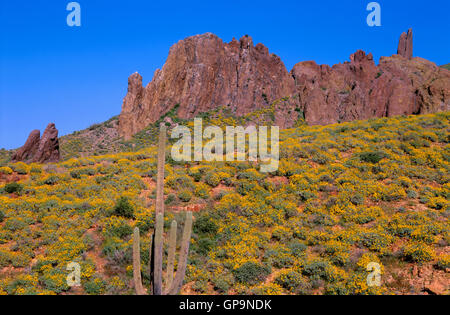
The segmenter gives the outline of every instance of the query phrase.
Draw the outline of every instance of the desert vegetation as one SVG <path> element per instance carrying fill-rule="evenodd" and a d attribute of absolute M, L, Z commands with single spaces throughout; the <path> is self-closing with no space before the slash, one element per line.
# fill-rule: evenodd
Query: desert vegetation
<path fill-rule="evenodd" d="M 404 294 L 425 292 L 444 295 L 448 289 L 449 247 L 449 214 L 450 112 L 438 114 L 376 119 L 325 126 L 307 126 L 299 122 L 298 127 L 280 132 L 280 168 L 273 174 L 260 173 L 258 164 L 247 162 L 176 162 L 166 156 L 164 196 L 164 231 L 169 231 L 174 219 L 177 223 L 176 235 L 180 241 L 187 211 L 194 211 L 192 235 L 182 294 Z M 59 163 L 46 165 L 3 162 L 0 169 L 0 294 L 134 294 L 133 275 L 133 229 L 140 230 L 140 259 L 143 286 L 150 286 L 149 263 L 150 237 L 155 227 L 157 146 L 149 144 L 133 151 L 71 158 Z M 369 262 L 378 262 L 382 268 L 382 286 L 369 287 L 366 282 Z M 78 262 L 81 266 L 81 287 L 67 287 L 68 262 Z M 210 123 L 226 125 L 234 124 L 232 118 L 217 116 Z M 163 271 L 167 270 L 169 245 L 167 241 L 163 248 Z"/>

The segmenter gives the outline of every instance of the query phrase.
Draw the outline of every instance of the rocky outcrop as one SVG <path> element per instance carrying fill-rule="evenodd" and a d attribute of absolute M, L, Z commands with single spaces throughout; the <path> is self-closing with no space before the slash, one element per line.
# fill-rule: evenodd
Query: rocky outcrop
<path fill-rule="evenodd" d="M 176 105 L 180 105 L 177 113 L 180 118 L 192 118 L 199 114 L 223 106 L 238 116 L 275 104 L 274 112 L 275 124 L 282 128 L 291 127 L 300 118 L 304 118 L 308 124 L 327 124 L 376 117 L 429 113 L 444 110 L 450 110 L 450 72 L 426 60 L 412 57 L 412 30 L 402 35 L 399 44 L 399 55 L 381 58 L 378 66 L 371 55 L 359 50 L 350 56 L 350 61 L 332 66 L 318 65 L 313 61 L 299 62 L 289 73 L 280 59 L 261 44 L 254 45 L 251 37 L 245 36 L 238 41 L 234 39 L 229 43 L 225 43 L 215 35 L 208 33 L 187 38 L 174 45 L 162 70 L 157 70 L 152 81 L 144 88 L 141 77 L 137 72 L 128 79 L 128 92 L 124 100 L 119 121 L 119 133 L 127 139 L 157 120 Z M 280 99 L 284 102 L 273 102 Z"/>
<path fill-rule="evenodd" d="M 38 130 L 33 130 L 29 135 L 29 136 L 24 146 L 19 149 L 13 154 L 12 159 L 13 162 L 22 161 L 28 162 L 32 161 L 33 157 L 37 151 L 39 147 L 40 141 L 40 131 Z"/>
<path fill-rule="evenodd" d="M 413 59 L 413 34 L 412 29 L 409 29 L 407 33 L 405 33 L 405 32 L 401 34 L 398 47 L 397 54 L 409 60 Z"/>
<path fill-rule="evenodd" d="M 294 82 L 279 57 L 269 53 L 268 49 L 262 44 L 254 45 L 251 37 L 245 36 L 238 41 L 234 39 L 229 43 L 224 43 L 220 38 L 210 33 L 194 36 L 178 42 L 170 49 L 169 56 L 162 70 L 156 70 L 153 80 L 146 87 L 142 87 L 142 77 L 137 73 L 131 75 L 128 81 L 128 93 L 124 100 L 119 122 L 119 133 L 127 138 L 146 127 L 150 123 L 154 122 L 176 104 L 180 104 L 178 115 L 182 118 L 190 118 L 201 112 L 205 112 L 223 105 L 237 115 L 243 115 L 269 104 L 277 99 L 294 94 L 295 90 Z"/>
<path fill-rule="evenodd" d="M 41 139 L 38 150 L 33 158 L 34 162 L 42 163 L 57 162 L 60 160 L 59 141 L 58 136 L 58 131 L 56 128 L 54 123 L 50 123 L 46 128 Z"/>
<path fill-rule="evenodd" d="M 35 130 L 31 132 L 24 146 L 17 150 L 12 159 L 13 162 L 21 161 L 29 163 L 29 162 L 44 163 L 58 162 L 60 159 L 60 153 L 59 146 L 58 131 L 53 123 L 50 123 L 45 130 L 43 134 L 42 138 L 40 138 L 40 130 Z"/>
<path fill-rule="evenodd" d="M 409 60 L 397 55 L 390 57 L 382 57 L 377 67 L 374 62 L 371 54 L 366 55 L 363 51 L 358 51 L 350 57 L 351 61 L 331 67 L 327 66 L 320 66 L 311 61 L 298 63 L 291 72 L 296 84 L 301 108 L 303 108 L 306 122 L 310 124 L 327 124 L 378 117 L 389 117 L 399 115 L 421 114 L 450 110 L 450 72 L 438 67 L 433 63 L 420 58 Z"/>

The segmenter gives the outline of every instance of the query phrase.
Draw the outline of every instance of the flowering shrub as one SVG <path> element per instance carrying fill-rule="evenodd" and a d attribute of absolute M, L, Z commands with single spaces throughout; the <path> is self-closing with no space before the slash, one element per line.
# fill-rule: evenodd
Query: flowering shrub
<path fill-rule="evenodd" d="M 12 169 L 9 167 L 0 167 L 0 174 L 4 174 L 9 175 L 13 173 Z"/>
<path fill-rule="evenodd" d="M 403 249 L 403 254 L 405 258 L 414 262 L 422 263 L 433 260 L 435 257 L 435 253 L 433 248 L 427 245 L 420 243 L 413 243 L 406 245 Z"/>

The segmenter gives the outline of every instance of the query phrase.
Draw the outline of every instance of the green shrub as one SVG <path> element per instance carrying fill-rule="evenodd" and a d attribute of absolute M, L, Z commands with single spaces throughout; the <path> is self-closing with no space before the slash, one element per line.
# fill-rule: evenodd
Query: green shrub
<path fill-rule="evenodd" d="M 106 282 L 102 279 L 98 277 L 93 277 L 93 278 L 83 284 L 83 287 L 86 292 L 87 293 L 91 295 L 99 295 L 104 293 L 106 286 Z"/>
<path fill-rule="evenodd" d="M 221 180 L 220 179 L 220 178 L 216 173 L 210 172 L 205 176 L 205 182 L 209 185 L 213 187 L 215 187 L 219 185 Z"/>
<path fill-rule="evenodd" d="M 14 170 L 16 172 L 21 175 L 25 175 L 29 173 L 30 169 L 30 167 L 26 164 L 22 162 L 18 162 L 14 164 L 13 163 L 12 167 Z"/>
<path fill-rule="evenodd" d="M 176 196 L 173 194 L 169 194 L 165 201 L 165 204 L 168 205 L 169 205 L 175 201 L 176 201 Z"/>
<path fill-rule="evenodd" d="M 210 234 L 214 235 L 215 234 L 216 234 L 218 230 L 218 226 L 217 225 L 211 218 L 206 215 L 202 215 L 197 218 L 193 227 L 195 233 Z"/>
<path fill-rule="evenodd" d="M 409 261 L 421 263 L 430 261 L 434 259 L 435 257 L 435 253 L 433 248 L 432 247 L 425 244 L 419 243 L 413 243 L 406 245 L 403 249 L 403 256 Z"/>
<path fill-rule="evenodd" d="M 197 243 L 198 247 L 197 245 L 196 252 L 199 254 L 205 257 L 214 246 L 216 242 L 215 241 L 215 240 L 208 238 L 200 238 Z"/>
<path fill-rule="evenodd" d="M 364 152 L 360 153 L 359 157 L 361 161 L 368 163 L 376 164 L 378 163 L 386 156 L 384 152 L 378 151 L 367 151 L 369 152 Z"/>
<path fill-rule="evenodd" d="M 233 271 L 235 278 L 238 282 L 244 283 L 250 285 L 254 285 L 259 283 L 265 280 L 270 273 L 270 268 L 266 266 L 252 262 L 247 262 L 238 268 Z"/>
<path fill-rule="evenodd" d="M 81 178 L 81 174 L 80 170 L 76 169 L 74 171 L 73 169 L 70 173 L 71 177 L 75 179 L 79 179 Z"/>
<path fill-rule="evenodd" d="M 224 274 L 219 274 L 214 277 L 213 281 L 214 289 L 220 293 L 225 294 L 227 293 L 230 288 L 234 285 L 235 281 L 233 275 L 230 273 L 222 273 Z"/>
<path fill-rule="evenodd" d="M 4 229 L 8 230 L 13 232 L 21 230 L 27 226 L 28 225 L 27 222 L 26 222 L 20 218 L 16 217 L 12 217 L 5 221 Z"/>
<path fill-rule="evenodd" d="M 450 268 L 450 255 L 448 254 L 442 254 L 442 255 L 438 257 L 438 261 L 436 265 L 437 268 L 445 271 L 446 270 Z"/>
<path fill-rule="evenodd" d="M 189 202 L 192 198 L 192 194 L 190 190 L 184 189 L 178 193 L 178 197 L 181 201 L 185 202 Z"/>
<path fill-rule="evenodd" d="M 214 289 L 220 292 L 221 293 L 227 293 L 230 287 L 230 286 L 225 280 L 221 279 L 217 279 L 214 283 Z"/>
<path fill-rule="evenodd" d="M 294 293 L 301 294 L 306 294 L 308 286 L 306 279 L 302 275 L 302 274 L 296 271 L 292 270 L 284 270 L 279 273 L 275 280 L 275 283 L 288 290 Z"/>
<path fill-rule="evenodd" d="M 69 289 L 69 287 L 67 284 L 66 278 L 67 276 L 66 272 L 61 269 L 63 268 L 50 268 L 45 271 L 41 277 L 40 276 L 39 282 L 43 284 L 44 288 L 45 288 L 58 294 Z"/>
<path fill-rule="evenodd" d="M 195 281 L 195 282 L 192 287 L 193 290 L 200 293 L 206 293 L 208 289 L 208 281 L 204 280 L 198 280 L 200 281 Z"/>
<path fill-rule="evenodd" d="M 317 279 L 321 278 L 322 279 L 326 279 L 328 274 L 327 270 L 328 270 L 329 265 L 330 264 L 324 261 L 315 261 L 305 265 L 302 271 L 303 274 L 313 279 Z"/>
<path fill-rule="evenodd" d="M 13 173 L 12 169 L 9 167 L 0 167 L 0 174 L 2 174 L 9 175 Z"/>
<path fill-rule="evenodd" d="M 115 206 L 113 212 L 115 215 L 127 218 L 134 218 L 134 209 L 132 205 L 127 197 L 121 196 L 123 197 L 120 197 Z"/>
<path fill-rule="evenodd" d="M 296 257 L 300 257 L 304 255 L 306 251 L 307 247 L 306 245 L 301 242 L 297 240 L 293 240 L 288 244 L 288 248 L 291 250 L 292 254 Z"/>
<path fill-rule="evenodd" d="M 203 199 L 207 199 L 209 198 L 210 188 L 205 184 L 201 183 L 197 185 L 195 189 L 195 195 Z"/>
<path fill-rule="evenodd" d="M 244 196 L 248 194 L 252 189 L 256 187 L 256 186 L 255 182 L 250 181 L 246 180 L 242 180 L 238 182 L 236 191 L 240 194 Z"/>
<path fill-rule="evenodd" d="M 50 176 L 44 180 L 44 184 L 47 185 L 55 185 L 59 180 L 58 176 L 52 175 Z"/>
<path fill-rule="evenodd" d="M 263 257 L 266 262 L 271 265 L 277 268 L 284 268 L 289 267 L 293 265 L 295 261 L 295 257 L 291 255 L 291 251 L 285 246 L 283 245 L 276 245 L 269 247 L 265 252 Z"/>
<path fill-rule="evenodd" d="M 13 182 L 13 183 L 6 184 L 4 188 L 5 192 L 10 193 L 16 193 L 20 194 L 23 190 L 23 185 L 22 185 L 18 183 Z"/>

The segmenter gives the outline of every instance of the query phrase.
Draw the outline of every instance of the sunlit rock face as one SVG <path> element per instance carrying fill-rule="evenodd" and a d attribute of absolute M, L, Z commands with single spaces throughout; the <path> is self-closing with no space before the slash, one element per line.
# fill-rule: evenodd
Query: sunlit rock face
<path fill-rule="evenodd" d="M 327 124 L 376 117 L 429 113 L 449 109 L 450 71 L 438 67 L 433 63 L 420 58 L 412 58 L 412 30 L 401 35 L 399 46 L 399 55 L 381 58 L 379 66 L 375 64 L 372 55 L 359 50 L 350 56 L 350 61 L 332 66 L 318 65 L 313 61 L 299 62 L 289 73 L 280 58 L 272 53 L 262 44 L 254 45 L 251 37 L 245 36 L 238 40 L 234 39 L 229 43 L 225 43 L 215 35 L 208 33 L 187 38 L 171 47 L 167 61 L 161 70 L 157 69 L 151 82 L 144 87 L 142 78 L 137 72 L 128 78 L 128 93 L 124 99 L 119 122 L 119 132 L 122 137 L 128 138 L 153 123 L 179 103 L 178 116 L 185 119 L 193 118 L 199 113 L 209 111 L 218 107 L 225 107 L 238 116 L 270 106 L 274 101 L 284 98 L 283 102 L 275 103 L 274 114 L 275 123 L 282 128 L 292 127 L 299 118 L 304 118 L 308 124 Z"/>

